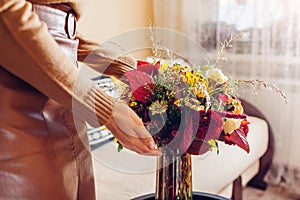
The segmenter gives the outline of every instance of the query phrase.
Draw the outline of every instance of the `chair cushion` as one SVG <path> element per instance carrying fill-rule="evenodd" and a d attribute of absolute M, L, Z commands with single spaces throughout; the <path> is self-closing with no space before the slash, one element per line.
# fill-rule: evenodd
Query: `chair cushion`
<path fill-rule="evenodd" d="M 195 191 L 201 191 L 213 193 L 217 193 L 222 190 L 225 186 L 229 184 L 233 181 L 240 175 L 247 170 L 249 166 L 253 164 L 266 152 L 268 144 L 268 128 L 267 124 L 264 120 L 254 117 L 249 116 L 248 119 L 250 123 L 249 126 L 248 140 L 250 145 L 250 153 L 248 154 L 240 148 L 234 146 L 230 146 L 220 142 L 219 144 L 220 148 L 220 153 L 218 156 L 215 151 L 199 156 L 195 156 L 193 159 L 193 187 Z"/>

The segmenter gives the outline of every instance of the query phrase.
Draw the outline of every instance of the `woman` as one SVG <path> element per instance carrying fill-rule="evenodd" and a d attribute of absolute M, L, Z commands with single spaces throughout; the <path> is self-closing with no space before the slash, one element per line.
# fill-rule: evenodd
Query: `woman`
<path fill-rule="evenodd" d="M 79 74 L 76 64 L 77 58 L 81 61 L 86 60 L 89 65 L 108 75 L 119 77 L 134 66 L 134 62 L 126 58 L 112 59 L 102 50 L 92 51 L 96 45 L 75 34 L 76 22 L 75 18 L 79 18 L 81 13 L 81 0 L 0 0 L 0 161 L 0 199 L 86 199 L 95 199 L 94 181 L 91 158 L 84 122 L 85 120 L 92 125 L 105 125 L 124 146 L 140 154 L 153 155 L 160 155 L 159 151 L 155 149 L 154 141 L 144 127 L 141 121 L 127 105 L 113 101 L 113 99 L 96 88 L 91 81 L 79 79 Z M 87 57 L 88 53 L 95 55 Z"/>

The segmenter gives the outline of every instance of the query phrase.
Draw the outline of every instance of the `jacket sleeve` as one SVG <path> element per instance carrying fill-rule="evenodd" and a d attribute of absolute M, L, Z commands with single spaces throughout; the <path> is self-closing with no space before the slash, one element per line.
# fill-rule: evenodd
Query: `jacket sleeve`
<path fill-rule="evenodd" d="M 102 48 L 97 42 L 86 39 L 85 37 L 78 33 L 77 35 L 77 39 L 79 39 L 78 56 L 78 60 L 86 64 L 95 70 L 102 74 L 113 76 L 118 79 L 122 77 L 125 73 L 126 71 L 130 70 L 135 69 L 136 65 L 136 61 L 133 58 L 125 56 L 116 57 L 113 52 L 109 51 L 110 50 Z"/>
<path fill-rule="evenodd" d="M 0 38 L 1 42 L 0 49 L 0 65 L 15 75 L 28 83 L 50 98 L 55 100 L 76 114 L 84 120 L 88 121 L 92 125 L 104 124 L 110 118 L 113 104 L 112 98 L 96 88 L 91 81 L 80 76 L 77 69 L 61 50 L 56 42 L 48 32 L 46 25 L 39 20 L 37 15 L 32 10 L 32 4 L 24 0 L 0 0 Z"/>

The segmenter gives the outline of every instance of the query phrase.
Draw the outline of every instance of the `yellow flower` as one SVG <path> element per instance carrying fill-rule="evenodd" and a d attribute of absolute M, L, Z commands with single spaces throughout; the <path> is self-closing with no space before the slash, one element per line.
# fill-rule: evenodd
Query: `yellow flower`
<path fill-rule="evenodd" d="M 169 64 L 167 62 L 163 62 L 160 66 L 159 71 L 163 73 L 164 72 L 169 68 Z"/>
<path fill-rule="evenodd" d="M 196 85 L 195 84 L 195 80 L 194 76 L 190 71 L 186 71 L 187 83 L 192 86 Z"/>
<path fill-rule="evenodd" d="M 208 92 L 207 89 L 208 85 L 207 81 L 201 80 L 203 81 L 198 81 L 192 89 L 193 93 L 199 98 L 203 98 L 207 96 L 204 94 Z"/>
<path fill-rule="evenodd" d="M 154 115 L 159 114 L 163 114 L 165 111 L 166 113 L 166 111 L 168 107 L 168 105 L 166 101 L 157 101 L 159 100 L 155 101 L 150 105 L 149 109 L 152 113 Z"/>
<path fill-rule="evenodd" d="M 134 101 L 130 103 L 129 106 L 132 107 L 137 105 L 137 102 Z"/>
<path fill-rule="evenodd" d="M 183 75 L 183 82 L 185 82 L 192 86 L 192 87 L 196 85 L 195 84 L 201 80 L 201 72 L 192 73 L 191 71 L 187 70 L 185 71 L 185 75 Z"/>
<path fill-rule="evenodd" d="M 241 114 L 245 111 L 243 111 L 243 106 L 242 108 L 241 102 L 235 99 L 229 98 L 228 103 L 232 103 L 234 106 L 234 111 L 233 112 L 237 114 Z"/>
<path fill-rule="evenodd" d="M 212 151 L 218 148 L 218 141 L 214 139 L 209 140 L 207 141 L 210 146 L 210 150 Z"/>
<path fill-rule="evenodd" d="M 181 106 L 181 100 L 179 99 L 175 101 L 174 104 L 175 105 L 179 107 Z"/>
<path fill-rule="evenodd" d="M 235 107 L 234 112 L 238 114 L 242 114 L 243 112 L 243 108 L 240 102 L 236 100 L 234 101 L 234 105 Z"/>
<path fill-rule="evenodd" d="M 208 70 L 207 75 L 208 73 L 208 78 L 211 79 L 217 83 L 215 84 L 221 84 L 227 81 L 228 79 L 228 77 L 224 75 L 222 71 L 221 70 L 216 68 L 211 68 L 213 69 Z"/>
<path fill-rule="evenodd" d="M 233 133 L 233 131 L 239 128 L 241 124 L 242 120 L 240 119 L 226 119 L 226 120 L 223 125 L 223 129 L 225 133 L 225 134 L 229 134 Z"/>
<path fill-rule="evenodd" d="M 172 67 L 172 70 L 176 71 L 181 72 L 187 69 L 188 67 L 187 66 L 183 66 L 178 64 L 174 64 Z"/>
<path fill-rule="evenodd" d="M 185 98 L 184 100 L 184 104 L 188 107 L 192 109 L 197 111 L 204 110 L 204 106 L 200 104 L 200 103 L 197 99 L 193 98 Z"/>

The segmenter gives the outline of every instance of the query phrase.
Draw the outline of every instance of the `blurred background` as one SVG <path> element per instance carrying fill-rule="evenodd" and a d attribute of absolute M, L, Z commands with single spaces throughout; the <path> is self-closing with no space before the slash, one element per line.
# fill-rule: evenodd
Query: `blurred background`
<path fill-rule="evenodd" d="M 169 28 L 184 33 L 203 46 L 211 56 L 215 56 L 221 42 L 232 34 L 236 34 L 243 31 L 245 35 L 235 43 L 235 47 L 225 55 L 229 58 L 222 69 L 226 74 L 237 79 L 262 79 L 276 85 L 285 92 L 288 98 L 287 104 L 276 92 L 264 89 L 245 87 L 240 90 L 240 96 L 254 104 L 266 117 L 270 123 L 275 135 L 275 154 L 272 167 L 267 176 L 267 181 L 272 184 L 287 187 L 297 191 L 300 185 L 300 158 L 299 153 L 300 140 L 298 127 L 300 108 L 297 104 L 300 100 L 300 39 L 298 35 L 300 31 L 300 14 L 299 9 L 300 1 L 295 0 L 201 0 L 95 0 L 90 0 L 85 6 L 84 16 L 79 22 L 79 31 L 101 43 L 123 32 L 142 27 L 148 27 L 151 21 L 154 26 Z M 183 45 L 188 51 L 189 45 Z M 258 96 L 254 95 L 257 91 Z"/>

